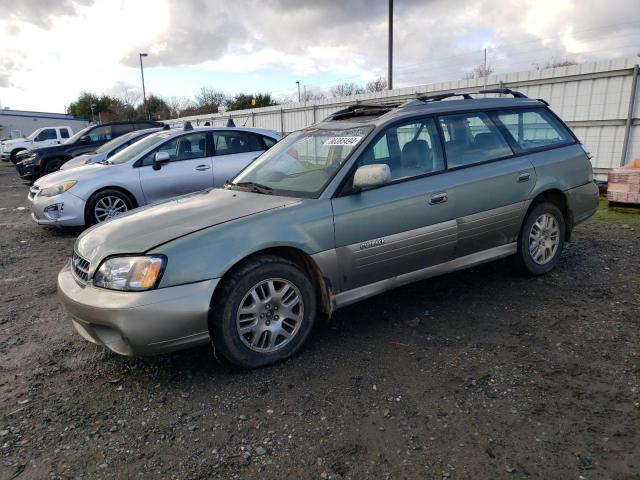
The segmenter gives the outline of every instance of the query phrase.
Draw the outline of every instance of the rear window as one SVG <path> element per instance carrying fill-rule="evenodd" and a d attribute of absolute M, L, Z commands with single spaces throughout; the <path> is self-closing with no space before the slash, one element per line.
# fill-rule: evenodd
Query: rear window
<path fill-rule="evenodd" d="M 491 120 L 488 115 L 482 112 L 451 115 L 440 117 L 441 126 L 444 133 L 447 162 L 448 168 L 453 168 L 476 164 L 509 156 L 513 153 L 506 140 Z"/>
<path fill-rule="evenodd" d="M 574 139 L 564 126 L 545 109 L 506 111 L 497 113 L 497 117 L 506 128 L 519 146 L 525 151 L 528 151 L 551 146 L 574 143 Z"/>
<path fill-rule="evenodd" d="M 61 138 L 69 138 L 69 131 L 66 129 L 60 129 Z"/>

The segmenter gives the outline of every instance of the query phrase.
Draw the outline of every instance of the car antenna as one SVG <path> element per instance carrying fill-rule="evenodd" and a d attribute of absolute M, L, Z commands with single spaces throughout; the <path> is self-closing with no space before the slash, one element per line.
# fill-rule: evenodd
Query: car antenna
<path fill-rule="evenodd" d="M 236 127 L 236 126 L 232 118 L 230 117 L 227 122 L 226 126 L 229 127 Z"/>
<path fill-rule="evenodd" d="M 193 127 L 190 121 L 186 121 L 184 125 L 184 131 L 194 130 L 193 129 Z"/>

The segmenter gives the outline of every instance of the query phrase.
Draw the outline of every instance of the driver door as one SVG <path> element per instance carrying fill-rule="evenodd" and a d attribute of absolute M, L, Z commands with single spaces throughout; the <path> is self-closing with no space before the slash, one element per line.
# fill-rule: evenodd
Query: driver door
<path fill-rule="evenodd" d="M 448 176 L 444 169 L 444 158 L 435 122 L 431 117 L 391 126 L 364 151 L 356 166 L 371 164 L 387 164 L 391 172 L 391 182 L 378 188 L 347 194 L 333 199 L 336 252 L 341 271 L 341 290 L 345 291 L 448 261 L 453 258 L 457 239 L 456 216 L 453 203 L 447 200 Z"/>
<path fill-rule="evenodd" d="M 147 203 L 157 202 L 165 199 L 213 187 L 213 178 L 210 136 L 208 132 L 198 132 L 175 137 L 155 149 L 144 157 L 138 169 L 141 187 Z M 154 169 L 154 160 L 156 152 L 165 152 L 169 154 L 170 162 L 161 165 L 159 169 Z"/>

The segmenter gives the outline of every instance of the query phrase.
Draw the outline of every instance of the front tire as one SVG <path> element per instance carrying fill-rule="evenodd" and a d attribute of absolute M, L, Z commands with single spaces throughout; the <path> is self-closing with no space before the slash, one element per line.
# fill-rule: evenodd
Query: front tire
<path fill-rule="evenodd" d="M 555 268 L 559 262 L 564 243 L 566 232 L 566 226 L 562 213 L 555 204 L 548 202 L 543 202 L 536 205 L 531 209 L 526 218 L 518 238 L 518 244 L 517 253 L 514 259 L 516 266 L 521 272 L 535 276 L 544 274 Z"/>
<path fill-rule="evenodd" d="M 316 318 L 316 299 L 313 284 L 303 270 L 296 264 L 283 258 L 265 255 L 250 260 L 225 278 L 213 301 L 209 325 L 213 345 L 216 351 L 232 364 L 245 368 L 258 368 L 278 362 L 295 354 L 307 340 Z"/>
<path fill-rule="evenodd" d="M 94 194 L 90 199 L 87 204 L 85 217 L 87 225 L 92 226 L 121 214 L 133 208 L 132 202 L 127 195 L 120 191 L 112 189 L 107 189 Z"/>
<path fill-rule="evenodd" d="M 65 159 L 55 158 L 46 162 L 43 168 L 43 175 L 45 175 L 59 170 L 61 166 L 65 163 Z"/>

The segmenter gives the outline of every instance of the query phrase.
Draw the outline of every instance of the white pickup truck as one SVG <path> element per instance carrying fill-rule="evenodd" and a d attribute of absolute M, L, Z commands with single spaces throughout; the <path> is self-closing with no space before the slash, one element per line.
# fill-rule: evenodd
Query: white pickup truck
<path fill-rule="evenodd" d="M 23 150 L 45 147 L 61 144 L 73 135 L 72 129 L 67 126 L 55 126 L 39 128 L 25 138 L 8 139 L 0 142 L 0 158 L 4 161 L 11 161 L 15 163 L 15 158 L 16 154 Z"/>

